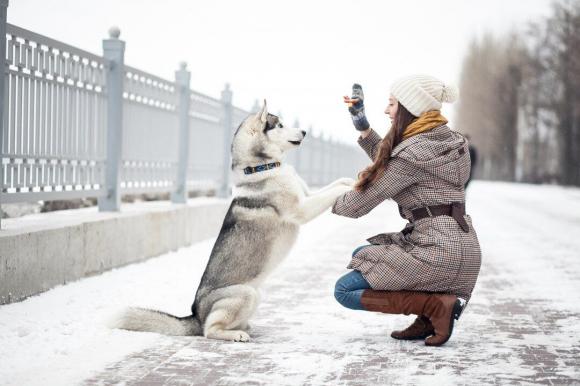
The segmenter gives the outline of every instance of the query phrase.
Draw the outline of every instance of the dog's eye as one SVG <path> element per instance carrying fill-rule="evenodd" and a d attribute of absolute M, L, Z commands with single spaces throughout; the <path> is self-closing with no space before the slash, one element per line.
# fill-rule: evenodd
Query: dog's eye
<path fill-rule="evenodd" d="M 266 124 L 263 131 L 264 133 L 275 128 L 275 127 L 270 124 L 271 123 L 266 122 Z"/>

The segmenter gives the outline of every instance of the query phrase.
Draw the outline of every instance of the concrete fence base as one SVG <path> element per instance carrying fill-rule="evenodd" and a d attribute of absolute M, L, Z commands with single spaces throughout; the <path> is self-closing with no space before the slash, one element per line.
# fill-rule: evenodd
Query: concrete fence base
<path fill-rule="evenodd" d="M 3 228 L 0 232 L 0 304 L 16 302 L 62 284 L 165 253 L 217 235 L 228 207 L 228 200 L 199 198 L 189 200 L 187 204 L 173 204 L 166 202 L 154 202 L 122 205 L 121 212 L 98 212 L 96 208 L 81 209 L 33 215 L 3 221 Z"/>

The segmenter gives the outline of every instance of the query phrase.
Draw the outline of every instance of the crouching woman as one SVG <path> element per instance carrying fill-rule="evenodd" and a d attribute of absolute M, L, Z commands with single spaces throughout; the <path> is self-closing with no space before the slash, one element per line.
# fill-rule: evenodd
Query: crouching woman
<path fill-rule="evenodd" d="M 337 281 L 335 289 L 335 299 L 346 308 L 395 314 L 418 315 L 415 320 L 407 329 L 390 334 L 395 339 L 425 339 L 425 345 L 439 346 L 447 342 L 452 333 L 454 320 L 458 319 L 475 286 L 481 263 L 481 253 L 478 240 L 470 216 L 465 213 L 465 198 L 464 185 L 470 174 L 468 143 L 464 136 L 450 129 L 440 111 L 442 102 L 453 102 L 457 97 L 457 90 L 430 76 L 409 76 L 398 80 L 392 85 L 389 103 L 385 112 L 391 118 L 392 126 L 385 138 L 381 138 L 369 125 L 364 112 L 364 99 L 361 86 L 354 84 L 352 98 L 345 97 L 356 129 L 360 131 L 359 144 L 374 162 L 360 173 L 355 189 L 338 198 L 333 207 L 333 213 L 343 216 L 357 218 L 367 214 L 384 200 L 392 199 L 399 205 L 399 214 L 409 222 L 402 231 L 376 235 L 367 240 L 371 244 L 355 248 L 348 268 L 352 270 Z"/>

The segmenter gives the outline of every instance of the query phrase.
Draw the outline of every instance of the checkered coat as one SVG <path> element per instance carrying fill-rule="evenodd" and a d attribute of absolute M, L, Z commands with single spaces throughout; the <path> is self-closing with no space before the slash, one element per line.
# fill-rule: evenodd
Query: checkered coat
<path fill-rule="evenodd" d="M 477 278 L 481 263 L 481 253 L 479 244 L 470 216 L 466 214 L 465 219 L 469 226 L 469 232 L 465 233 L 453 217 L 447 216 L 427 217 L 406 225 L 404 229 L 413 230 L 409 233 L 397 232 L 379 234 L 368 239 L 371 245 L 363 248 L 354 254 L 348 268 L 360 271 L 374 290 L 411 290 L 452 293 L 469 300 Z M 405 139 L 394 148 L 385 173 L 363 192 L 351 191 L 338 198 L 332 210 L 335 214 L 355 218 L 365 215 L 386 199 L 393 199 L 398 205 L 402 216 L 412 221 L 411 209 L 420 207 L 450 203 L 456 201 L 465 202 L 464 184 L 470 175 L 470 162 L 467 139 L 444 125 Z M 359 138 L 359 144 L 373 160 L 382 138 L 372 130 L 365 139 Z"/>

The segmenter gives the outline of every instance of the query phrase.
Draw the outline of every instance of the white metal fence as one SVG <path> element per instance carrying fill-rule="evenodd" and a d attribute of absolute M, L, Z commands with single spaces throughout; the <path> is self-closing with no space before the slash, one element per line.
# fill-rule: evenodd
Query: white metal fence
<path fill-rule="evenodd" d="M 3 123 L 1 144 L 2 164 L 2 202 L 10 202 L 94 196 L 103 196 L 103 188 L 106 152 L 105 147 L 106 112 L 105 77 L 105 61 L 100 57 L 12 25 L 8 24 L 6 30 L 5 50 L 6 54 Z"/>
<path fill-rule="evenodd" d="M 189 190 L 203 186 L 216 188 L 221 197 L 229 194 L 229 146 L 233 129 L 251 112 L 232 106 L 232 92 L 227 84 L 219 100 L 190 89 L 190 75 L 184 63 L 176 72 L 174 82 L 123 64 L 125 44 L 119 37 L 119 30 L 111 29 L 109 38 L 103 41 L 103 56 L 96 55 L 5 22 L 7 0 L 0 0 L 0 34 L 5 34 L 5 40 L 0 39 L 0 51 L 4 51 L 6 60 L 4 76 L 0 76 L 0 88 L 5 89 L 0 101 L 0 118 L 3 123 L 0 138 L 0 203 L 98 197 L 100 210 L 118 210 L 122 193 L 171 192 L 173 202 L 184 202 Z M 289 155 L 289 160 L 309 184 L 321 185 L 341 176 L 354 176 L 368 161 L 359 149 L 309 134 L 301 148 Z"/>

